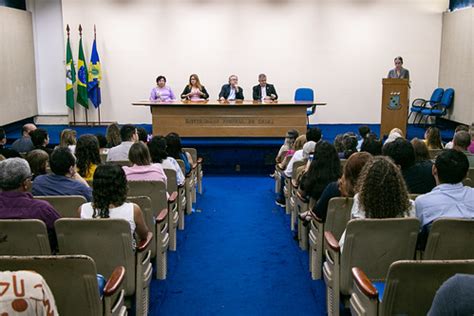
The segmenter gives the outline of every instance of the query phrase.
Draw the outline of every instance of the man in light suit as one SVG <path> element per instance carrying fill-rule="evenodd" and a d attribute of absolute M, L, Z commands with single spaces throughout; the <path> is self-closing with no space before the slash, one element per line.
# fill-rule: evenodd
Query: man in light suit
<path fill-rule="evenodd" d="M 258 101 L 262 101 L 277 100 L 278 96 L 274 87 L 275 86 L 266 82 L 267 79 L 265 74 L 260 74 L 258 78 L 259 83 L 260 84 L 253 87 L 253 100 Z"/>
<path fill-rule="evenodd" d="M 219 101 L 227 101 L 240 100 L 244 100 L 243 90 L 242 88 L 238 86 L 238 77 L 235 75 L 231 75 L 229 78 L 229 83 L 222 86 L 221 90 L 219 94 Z"/>

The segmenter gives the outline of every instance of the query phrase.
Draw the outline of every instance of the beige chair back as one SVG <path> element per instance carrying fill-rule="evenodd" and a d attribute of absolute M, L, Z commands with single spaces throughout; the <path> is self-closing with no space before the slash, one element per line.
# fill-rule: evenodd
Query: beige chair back
<path fill-rule="evenodd" d="M 6 219 L 4 220 L 0 220 L 0 255 L 51 255 L 51 249 L 48 237 L 48 234 L 46 226 L 43 221 L 34 219 L 14 219 L 10 220 Z"/>
<path fill-rule="evenodd" d="M 474 247 L 473 243 L 474 239 L 474 219 L 464 219 L 442 218 L 433 222 L 431 229 L 428 236 L 427 242 L 423 256 L 423 259 L 428 260 L 445 260 L 468 259 L 474 259 Z"/>
<path fill-rule="evenodd" d="M 385 289 L 380 309 L 380 315 L 427 315 L 437 290 L 448 279 L 457 273 L 474 274 L 474 260 L 455 260 L 451 261 L 399 261 L 392 264 L 389 270 L 385 285 Z"/>
<path fill-rule="evenodd" d="M 197 150 L 194 148 L 183 148 L 181 149 L 185 152 L 188 152 L 191 156 L 194 163 L 198 162 L 197 161 Z"/>
<path fill-rule="evenodd" d="M 152 206 L 150 197 L 146 196 L 127 196 L 127 202 L 135 203 L 139 206 L 142 211 L 144 218 L 146 224 L 150 231 L 154 232 L 155 221 L 152 210 Z M 153 238 L 150 249 L 151 251 L 151 256 L 153 259 L 156 255 L 156 246 L 157 238 Z"/>
<path fill-rule="evenodd" d="M 463 183 L 465 186 L 474 187 L 474 168 L 470 168 L 466 177 L 463 181 Z"/>
<path fill-rule="evenodd" d="M 121 161 L 116 160 L 118 161 L 108 161 L 108 163 L 110 163 L 118 165 L 123 167 L 124 166 L 132 166 L 132 163 L 128 160 L 122 160 L 124 161 L 120 160 Z"/>
<path fill-rule="evenodd" d="M 29 270 L 34 271 L 42 275 L 54 296 L 59 315 L 81 316 L 86 315 L 102 315 L 103 311 L 102 302 L 99 295 L 97 279 L 97 270 L 94 262 L 89 256 L 77 255 L 75 256 L 51 256 L 31 257 L 27 256 L 19 257 L 0 256 L 0 270 Z M 122 315 L 126 312 L 122 309 Z"/>
<path fill-rule="evenodd" d="M 72 195 L 70 196 L 35 196 L 35 199 L 43 200 L 48 201 L 59 214 L 64 218 L 79 218 L 78 208 L 83 204 L 88 202 L 85 197 L 78 195 Z"/>
<path fill-rule="evenodd" d="M 167 192 L 170 194 L 174 192 L 178 192 L 177 181 L 176 171 L 173 169 L 164 168 L 165 173 L 167 178 Z"/>
<path fill-rule="evenodd" d="M 157 216 L 162 209 L 168 208 L 167 190 L 165 182 L 160 181 L 128 181 L 128 196 L 148 196 L 151 200 L 153 216 Z"/>
<path fill-rule="evenodd" d="M 442 151 L 442 149 L 429 149 L 429 153 L 430 159 L 436 159 L 436 158 Z"/>
<path fill-rule="evenodd" d="M 344 248 L 341 255 L 340 290 L 342 294 L 349 295 L 352 287 L 352 277 L 351 268 L 356 267 L 361 268 L 371 280 L 377 279 L 381 280 L 386 277 L 389 266 L 394 262 L 400 260 L 410 260 L 414 258 L 417 238 L 420 226 L 418 219 L 414 218 L 393 218 L 388 219 L 359 219 L 349 221 L 347 226 L 344 244 Z"/>
<path fill-rule="evenodd" d="M 341 237 L 351 216 L 351 210 L 354 202 L 353 198 L 340 197 L 336 197 L 331 199 L 328 204 L 328 208 L 326 218 L 324 225 L 324 231 L 331 231 L 338 241 Z"/>

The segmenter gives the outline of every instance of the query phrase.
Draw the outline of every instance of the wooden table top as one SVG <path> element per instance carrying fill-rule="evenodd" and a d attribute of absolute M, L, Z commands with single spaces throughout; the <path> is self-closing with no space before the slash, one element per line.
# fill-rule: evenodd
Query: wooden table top
<path fill-rule="evenodd" d="M 311 107 L 309 106 L 324 106 L 328 103 L 324 102 L 308 101 L 263 101 L 265 102 L 248 100 L 224 101 L 183 101 L 179 100 L 173 101 L 157 101 L 141 100 L 132 103 L 132 105 L 137 106 L 149 106 L 160 105 L 183 106 L 191 105 L 202 106 L 230 106 L 228 105 L 237 106 L 265 106 L 269 105 L 274 106 L 286 106 L 290 105 Z"/>

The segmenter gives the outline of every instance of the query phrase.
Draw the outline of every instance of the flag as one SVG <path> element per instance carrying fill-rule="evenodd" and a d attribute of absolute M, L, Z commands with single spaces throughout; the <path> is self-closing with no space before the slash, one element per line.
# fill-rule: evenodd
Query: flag
<path fill-rule="evenodd" d="M 76 74 L 73 61 L 71 48 L 70 45 L 69 36 L 67 40 L 66 53 L 66 104 L 69 108 L 74 109 L 75 104 L 74 95 L 74 84 L 76 81 Z"/>
<path fill-rule="evenodd" d="M 94 39 L 89 67 L 90 70 L 88 75 L 88 96 L 95 108 L 99 107 L 101 103 L 101 92 L 100 88 L 101 74 L 101 67 L 96 45 L 96 40 Z"/>
<path fill-rule="evenodd" d="M 78 77 L 77 92 L 77 102 L 87 109 L 88 109 L 88 96 L 87 89 L 88 73 L 87 66 L 85 60 L 82 44 L 82 38 L 81 36 L 79 44 L 78 67 L 77 65 L 78 70 L 78 74 L 77 79 Z"/>

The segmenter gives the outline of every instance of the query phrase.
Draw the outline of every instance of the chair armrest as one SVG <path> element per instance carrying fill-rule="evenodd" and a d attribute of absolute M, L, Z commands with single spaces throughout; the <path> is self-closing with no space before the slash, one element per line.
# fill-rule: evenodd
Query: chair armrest
<path fill-rule="evenodd" d="M 177 191 L 175 191 L 171 193 L 168 199 L 168 204 L 171 204 L 175 202 L 178 196 L 178 195 Z"/>
<path fill-rule="evenodd" d="M 353 266 L 352 271 L 353 279 L 357 286 L 362 292 L 364 294 L 371 299 L 378 299 L 378 292 L 377 290 L 372 283 L 361 269 Z"/>
<path fill-rule="evenodd" d="M 186 185 L 182 184 L 177 186 L 178 190 L 181 189 L 185 188 L 185 186 Z"/>
<path fill-rule="evenodd" d="M 316 221 L 320 223 L 324 224 L 323 220 L 319 217 L 312 211 L 311 212 L 312 218 Z"/>
<path fill-rule="evenodd" d="M 197 168 L 197 162 L 196 162 L 191 165 L 193 166 L 191 166 L 193 170 Z"/>
<path fill-rule="evenodd" d="M 301 194 L 302 193 L 298 191 L 297 190 L 296 195 L 298 198 L 299 199 L 304 203 L 309 203 L 309 200 Z"/>
<path fill-rule="evenodd" d="M 193 168 L 189 171 L 189 172 L 185 174 L 186 179 L 187 178 L 190 178 L 192 174 Z"/>
<path fill-rule="evenodd" d="M 116 267 L 107 281 L 105 286 L 104 289 L 104 296 L 111 296 L 115 294 L 120 288 L 125 276 L 125 271 L 126 271 L 125 267 L 121 266 L 117 266 L 119 267 Z"/>
<path fill-rule="evenodd" d="M 203 158 L 202 157 L 198 157 L 197 160 L 197 164 L 202 164 L 203 162 Z"/>
<path fill-rule="evenodd" d="M 418 99 L 413 100 L 411 106 L 421 107 L 425 107 L 426 103 L 430 100 L 426 100 L 421 98 L 416 98 Z M 419 105 L 415 105 L 415 104 L 417 101 L 422 103 Z"/>
<path fill-rule="evenodd" d="M 164 208 L 163 211 L 162 209 L 156 219 L 156 223 L 158 224 L 164 221 L 166 218 L 168 214 L 168 208 Z"/>
<path fill-rule="evenodd" d="M 142 252 L 147 249 L 151 242 L 153 238 L 153 234 L 152 232 L 148 232 L 146 239 L 142 240 L 138 243 L 137 248 L 136 247 L 137 252 Z"/>
<path fill-rule="evenodd" d="M 295 190 L 296 189 L 297 189 L 299 185 L 297 181 L 295 180 L 297 179 L 293 179 L 291 180 L 291 184 Z"/>
<path fill-rule="evenodd" d="M 324 231 L 324 237 L 328 245 L 333 251 L 340 252 L 340 246 L 338 241 L 330 231 L 326 231 L 325 233 Z"/>

